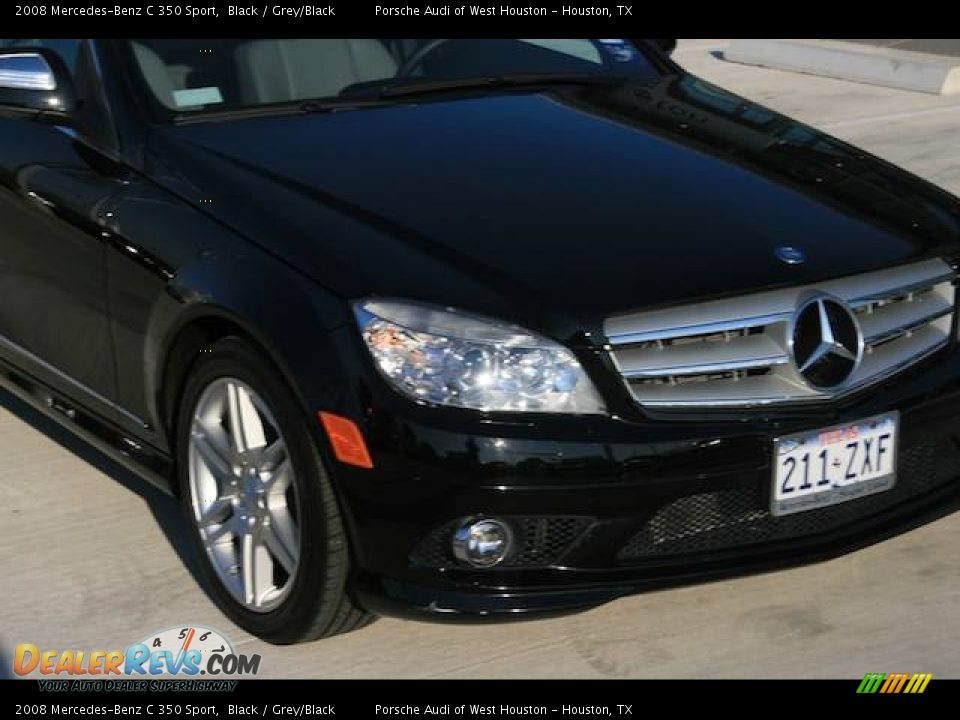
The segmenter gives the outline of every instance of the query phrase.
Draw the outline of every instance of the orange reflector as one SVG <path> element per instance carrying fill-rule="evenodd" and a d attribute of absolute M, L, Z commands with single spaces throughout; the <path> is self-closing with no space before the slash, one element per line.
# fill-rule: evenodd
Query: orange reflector
<path fill-rule="evenodd" d="M 373 469 L 374 465 L 367 449 L 362 433 L 356 424 L 350 419 L 319 410 L 318 416 L 327 434 L 336 457 L 342 463 L 368 469 Z"/>

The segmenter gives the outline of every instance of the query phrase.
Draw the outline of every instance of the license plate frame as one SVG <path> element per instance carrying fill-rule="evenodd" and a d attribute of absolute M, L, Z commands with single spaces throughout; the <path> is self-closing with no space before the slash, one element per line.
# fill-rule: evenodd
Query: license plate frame
<path fill-rule="evenodd" d="M 895 486 L 899 456 L 900 420 L 899 411 L 889 411 L 858 420 L 777 437 L 773 439 L 770 494 L 770 513 L 774 516 L 783 516 L 831 506 L 889 490 Z M 851 466 L 861 466 L 854 478 L 850 478 Z M 804 487 L 812 473 L 816 478 L 811 487 Z M 875 473 L 870 453 L 874 453 L 877 467 Z M 886 444 L 881 439 L 888 431 L 890 436 Z M 870 465 L 872 473 L 864 474 L 865 465 Z M 820 468 L 811 473 L 810 469 L 815 463 Z M 851 449 L 849 444 L 855 441 L 858 447 Z M 788 459 L 794 458 L 791 472 Z M 820 456 L 821 451 L 826 451 L 826 459 Z M 841 466 L 837 472 L 837 461 Z"/>

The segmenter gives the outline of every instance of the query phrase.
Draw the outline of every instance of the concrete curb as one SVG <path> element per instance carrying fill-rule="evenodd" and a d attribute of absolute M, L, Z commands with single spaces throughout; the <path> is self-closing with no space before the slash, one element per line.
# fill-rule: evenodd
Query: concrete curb
<path fill-rule="evenodd" d="M 884 86 L 937 94 L 960 94 L 960 58 L 866 46 L 835 41 L 804 39 L 733 39 L 723 57 L 733 62 L 762 66 Z"/>

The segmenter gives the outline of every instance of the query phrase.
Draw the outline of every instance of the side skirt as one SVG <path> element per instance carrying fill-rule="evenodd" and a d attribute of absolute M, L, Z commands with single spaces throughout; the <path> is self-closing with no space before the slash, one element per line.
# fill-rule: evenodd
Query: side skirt
<path fill-rule="evenodd" d="M 169 456 L 123 432 L 117 425 L 92 412 L 0 359 L 0 386 L 54 420 L 77 436 L 121 465 L 167 494 L 173 495 L 175 484 L 174 464 Z"/>

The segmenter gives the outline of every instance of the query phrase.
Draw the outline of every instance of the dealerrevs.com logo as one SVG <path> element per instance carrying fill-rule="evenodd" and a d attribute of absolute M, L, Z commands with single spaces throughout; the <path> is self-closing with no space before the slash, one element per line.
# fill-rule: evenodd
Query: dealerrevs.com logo
<path fill-rule="evenodd" d="M 250 676 L 258 674 L 261 658 L 259 654 L 236 654 L 230 641 L 217 631 L 198 626 L 172 628 L 153 634 L 123 650 L 72 650 L 42 649 L 31 643 L 19 643 L 14 650 L 13 671 L 18 676 L 119 676 L 175 676 L 194 678 L 198 676 Z"/>

